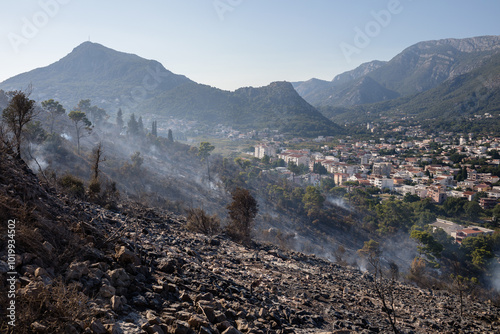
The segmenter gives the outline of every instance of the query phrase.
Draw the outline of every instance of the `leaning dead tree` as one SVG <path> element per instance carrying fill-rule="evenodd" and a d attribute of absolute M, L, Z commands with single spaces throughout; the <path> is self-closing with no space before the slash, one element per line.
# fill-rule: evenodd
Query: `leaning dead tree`
<path fill-rule="evenodd" d="M 396 299 L 395 288 L 396 283 L 399 273 L 398 266 L 394 263 L 392 263 L 388 266 L 390 267 L 389 274 L 385 274 L 381 262 L 381 252 L 379 243 L 373 240 L 364 243 L 364 247 L 358 251 L 359 255 L 366 259 L 372 268 L 372 274 L 373 278 L 372 285 L 373 290 L 382 304 L 382 310 L 390 324 L 392 329 L 395 334 L 399 333 L 396 326 L 397 316 L 395 309 L 395 303 Z"/>

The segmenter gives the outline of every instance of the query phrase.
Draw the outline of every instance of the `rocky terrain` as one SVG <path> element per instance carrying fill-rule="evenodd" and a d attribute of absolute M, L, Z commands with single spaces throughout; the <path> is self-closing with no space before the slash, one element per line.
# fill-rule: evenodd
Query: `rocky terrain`
<path fill-rule="evenodd" d="M 6 219 L 16 219 L 16 333 L 265 333 L 383 333 L 392 332 L 386 313 L 395 311 L 397 330 L 402 333 L 494 333 L 500 330 L 499 309 L 490 302 L 466 299 L 461 319 L 459 298 L 450 292 L 421 289 L 398 282 L 390 286 L 395 297 L 393 310 L 385 309 L 376 290 L 377 278 L 354 268 L 340 266 L 316 257 L 279 249 L 272 245 L 255 244 L 249 248 L 234 243 L 223 235 L 209 236 L 191 233 L 185 229 L 185 219 L 157 208 L 148 208 L 132 202 L 121 202 L 118 211 L 111 211 L 87 202 L 73 199 L 41 184 L 39 180 L 23 163 L 4 156 L 0 163 L 0 216 L 2 220 L 2 235 L 6 234 Z M 6 291 L 8 266 L 6 241 L 3 236 L 0 240 L 0 290 Z M 2 306 L 0 325 L 1 332 L 13 332 Z M 7 305 L 6 294 L 2 292 L 1 303 Z"/>

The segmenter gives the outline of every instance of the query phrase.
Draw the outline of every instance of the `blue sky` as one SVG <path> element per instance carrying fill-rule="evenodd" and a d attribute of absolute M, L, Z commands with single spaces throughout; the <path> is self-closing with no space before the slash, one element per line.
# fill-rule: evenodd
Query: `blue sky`
<path fill-rule="evenodd" d="M 500 35 L 500 1 L 477 1 L 375 0 L 371 1 L 335 0 L 154 0 L 147 1 L 127 0 L 116 1 L 78 0 L 26 0 L 22 1 L 3 1 L 0 5 L 0 81 L 20 73 L 48 65 L 62 58 L 77 46 L 88 39 L 119 51 L 133 53 L 145 58 L 157 60 L 174 73 L 182 74 L 197 82 L 228 90 L 232 90 L 245 86 L 264 86 L 273 81 L 302 81 L 314 77 L 327 80 L 364 62 L 374 60 L 388 60 L 407 47 L 420 41 L 448 38 L 461 38 L 485 35 Z"/>

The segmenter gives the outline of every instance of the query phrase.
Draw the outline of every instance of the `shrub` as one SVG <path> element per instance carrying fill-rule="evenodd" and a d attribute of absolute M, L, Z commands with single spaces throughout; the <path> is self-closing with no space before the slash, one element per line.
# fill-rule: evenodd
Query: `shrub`
<path fill-rule="evenodd" d="M 76 197 L 79 198 L 83 198 L 83 197 L 85 193 L 84 184 L 82 180 L 77 177 L 70 174 L 66 174 L 60 179 L 59 183 L 63 189 L 71 195 Z"/>
<path fill-rule="evenodd" d="M 415 257 L 412 262 L 407 278 L 415 283 L 420 286 L 427 286 L 426 269 L 426 265 L 424 259 L 420 257 Z"/>
<path fill-rule="evenodd" d="M 217 215 L 208 216 L 203 209 L 198 208 L 196 209 L 189 209 L 188 212 L 187 223 L 186 227 L 191 231 L 208 235 L 212 235 L 217 234 L 220 230 L 220 221 Z"/>
<path fill-rule="evenodd" d="M 99 180 L 97 179 L 92 179 L 88 187 L 88 191 L 90 199 L 94 201 L 98 201 L 101 191 L 101 184 Z"/>
<path fill-rule="evenodd" d="M 118 199 L 119 201 L 120 196 L 119 192 L 117 188 L 116 182 L 112 181 L 106 183 L 102 198 L 103 198 L 104 206 L 107 209 L 112 210 L 116 210 L 118 209 L 117 205 Z"/>

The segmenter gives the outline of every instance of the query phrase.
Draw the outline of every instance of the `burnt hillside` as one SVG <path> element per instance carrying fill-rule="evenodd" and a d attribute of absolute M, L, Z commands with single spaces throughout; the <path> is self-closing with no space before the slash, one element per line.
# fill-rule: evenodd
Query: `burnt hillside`
<path fill-rule="evenodd" d="M 16 284 L 16 333 L 335 333 L 386 333 L 392 331 L 380 295 L 376 293 L 377 282 L 392 289 L 394 299 L 392 309 L 396 315 L 396 328 L 403 333 L 492 333 L 499 331 L 499 309 L 490 303 L 466 298 L 462 319 L 459 312 L 460 302 L 458 297 L 448 292 L 420 289 L 398 282 L 379 281 L 376 276 L 299 253 L 281 250 L 271 245 L 255 244 L 250 249 L 233 243 L 223 235 L 210 237 L 189 232 L 185 228 L 185 219 L 156 208 L 149 208 L 132 203 L 119 203 L 117 211 L 110 211 L 96 205 L 69 197 L 41 184 L 39 179 L 20 161 L 3 154 L 0 164 L 0 216 L 3 220 L 1 234 L 7 236 L 7 220 L 15 218 L 15 270 L 18 274 Z M 6 237 L 0 239 L 0 289 L 7 292 L 8 259 Z M 2 332 L 11 332 L 5 308 L 1 308 L 0 327 Z M 6 294 L 1 294 L 1 304 L 6 306 L 9 301 Z"/>

